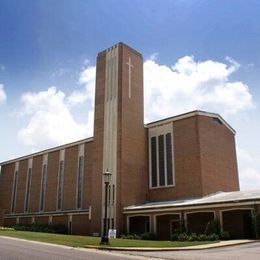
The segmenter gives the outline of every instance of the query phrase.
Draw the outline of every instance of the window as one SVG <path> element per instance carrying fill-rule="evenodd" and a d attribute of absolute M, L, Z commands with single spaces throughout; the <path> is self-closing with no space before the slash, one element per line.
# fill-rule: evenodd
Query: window
<path fill-rule="evenodd" d="M 57 197 L 57 210 L 61 210 L 62 208 L 62 203 L 63 191 L 64 175 L 64 160 L 61 160 L 60 162 L 59 169 L 58 180 Z"/>
<path fill-rule="evenodd" d="M 77 188 L 77 209 L 83 208 L 82 207 L 83 184 L 84 166 L 84 156 L 80 156 L 79 158 L 78 167 L 78 171 Z"/>
<path fill-rule="evenodd" d="M 45 198 L 46 188 L 47 172 L 47 164 L 44 164 L 43 167 L 42 172 L 41 183 L 40 200 L 40 211 L 44 211 L 44 206 Z"/>
<path fill-rule="evenodd" d="M 172 134 L 168 133 L 166 135 L 166 155 L 167 159 L 166 157 L 167 163 L 167 181 L 168 185 L 173 185 L 173 176 L 172 171 L 173 173 L 172 164 L 172 140 L 171 135 Z"/>
<path fill-rule="evenodd" d="M 27 174 L 26 184 L 25 199 L 24 208 L 24 212 L 28 212 L 29 206 L 29 201 L 31 181 L 32 169 L 33 168 L 29 168 Z"/>
<path fill-rule="evenodd" d="M 156 141 L 156 137 L 152 137 L 151 140 L 151 166 L 152 182 L 152 187 L 158 186 L 157 185 L 157 154 Z"/>
<path fill-rule="evenodd" d="M 14 175 L 13 184 L 12 196 L 11 209 L 11 213 L 14 213 L 15 211 L 16 198 L 17 190 L 18 175 L 18 171 L 15 171 Z"/>
<path fill-rule="evenodd" d="M 172 137 L 172 125 L 164 127 L 158 127 L 155 129 L 149 129 L 149 133 L 150 143 L 149 148 L 150 170 L 150 187 L 153 188 L 169 186 L 173 186 L 174 184 L 173 152 Z"/>
<path fill-rule="evenodd" d="M 161 135 L 158 137 L 159 149 L 159 184 L 160 186 L 164 186 L 165 184 L 165 168 L 164 161 L 165 163 L 164 148 L 164 137 L 165 136 Z"/>

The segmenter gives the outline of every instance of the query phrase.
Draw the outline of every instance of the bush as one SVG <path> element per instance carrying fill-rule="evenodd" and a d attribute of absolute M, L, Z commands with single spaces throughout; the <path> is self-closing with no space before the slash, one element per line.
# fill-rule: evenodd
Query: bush
<path fill-rule="evenodd" d="M 186 241 L 190 238 L 189 237 L 186 233 L 182 233 L 178 235 L 178 241 Z"/>
<path fill-rule="evenodd" d="M 230 238 L 230 233 L 227 231 L 222 231 L 220 234 L 220 239 L 223 240 L 229 240 Z"/>
<path fill-rule="evenodd" d="M 199 234 L 201 235 L 198 235 L 197 239 L 199 240 L 197 241 L 207 241 L 208 238 L 207 235 L 203 234 Z"/>
<path fill-rule="evenodd" d="M 191 233 L 188 237 L 188 241 L 198 241 L 198 235 L 197 237 L 196 233 Z"/>
<path fill-rule="evenodd" d="M 208 241 L 215 241 L 219 240 L 219 236 L 216 234 L 215 233 L 208 235 L 207 238 Z"/>
<path fill-rule="evenodd" d="M 14 231 L 14 228 L 12 228 L 4 227 L 0 226 L 0 230 L 3 231 Z"/>
<path fill-rule="evenodd" d="M 28 224 L 20 225 L 22 224 L 17 224 L 12 227 L 16 230 L 21 231 L 31 231 L 36 232 L 53 233 L 64 234 L 68 234 L 68 230 L 67 226 L 63 225 L 64 224 L 46 225 Z"/>
<path fill-rule="evenodd" d="M 173 233 L 171 236 L 171 240 L 173 241 L 177 241 L 178 239 L 179 233 Z"/>
<path fill-rule="evenodd" d="M 55 232 L 53 233 L 64 234 L 68 234 L 68 227 L 66 225 L 60 224 L 54 224 L 56 225 L 48 226 Z"/>
<path fill-rule="evenodd" d="M 143 233 L 141 236 L 141 240 L 156 240 L 156 235 L 155 234 L 150 232 L 145 232 L 147 233 Z"/>

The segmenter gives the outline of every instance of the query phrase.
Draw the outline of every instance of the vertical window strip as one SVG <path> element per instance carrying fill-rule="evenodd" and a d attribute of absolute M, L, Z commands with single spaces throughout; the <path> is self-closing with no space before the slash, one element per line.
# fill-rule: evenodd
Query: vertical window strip
<path fill-rule="evenodd" d="M 27 212 L 28 212 L 29 206 L 29 200 L 31 184 L 31 178 L 32 170 L 33 169 L 29 168 L 27 174 L 26 187 L 25 198 L 24 211 Z"/>
<path fill-rule="evenodd" d="M 109 183 L 108 188 L 108 203 L 111 204 L 111 186 Z"/>
<path fill-rule="evenodd" d="M 165 163 L 164 146 L 164 137 L 165 136 L 161 135 L 158 137 L 159 159 L 159 184 L 160 186 L 164 186 L 165 184 Z"/>
<path fill-rule="evenodd" d="M 151 140 L 151 171 L 152 183 L 151 181 L 152 187 L 156 187 L 157 185 L 157 152 L 156 137 L 152 137 Z"/>
<path fill-rule="evenodd" d="M 79 159 L 78 172 L 77 189 L 77 209 L 78 209 L 82 208 L 83 186 L 83 182 L 84 166 L 84 156 L 80 156 Z"/>
<path fill-rule="evenodd" d="M 114 205 L 115 201 L 115 184 L 113 184 L 112 189 L 113 189 L 112 194 L 112 202 Z"/>
<path fill-rule="evenodd" d="M 64 177 L 64 160 L 61 160 L 60 162 L 59 169 L 58 182 L 57 199 L 57 210 L 61 210 L 62 206 L 63 189 Z"/>
<path fill-rule="evenodd" d="M 43 167 L 42 174 L 41 183 L 40 200 L 40 211 L 44 211 L 44 206 L 45 198 L 46 188 L 47 172 L 47 164 L 44 164 Z"/>
<path fill-rule="evenodd" d="M 18 173 L 17 169 L 14 174 L 13 184 L 12 197 L 11 212 L 12 213 L 16 212 L 15 211 L 15 208 L 16 204 L 15 206 L 16 201 L 17 187 Z"/>
<path fill-rule="evenodd" d="M 167 184 L 169 185 L 173 185 L 173 174 L 172 159 L 172 140 L 171 133 L 167 133 L 166 136 L 166 149 L 167 165 Z"/>

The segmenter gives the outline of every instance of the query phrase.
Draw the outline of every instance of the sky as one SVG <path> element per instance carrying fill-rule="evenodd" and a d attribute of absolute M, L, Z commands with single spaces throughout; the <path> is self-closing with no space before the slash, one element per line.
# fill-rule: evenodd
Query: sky
<path fill-rule="evenodd" d="M 260 140 L 259 136 L 260 122 L 260 14 L 260 2 L 256 0 L 211 0 L 152 0 L 54 0 L 0 0 L 0 162 L 62 144 L 82 139 L 93 135 L 93 115 L 95 79 L 95 65 L 97 53 L 121 41 L 136 49 L 144 55 L 144 98 L 146 123 L 163 118 L 198 109 L 220 114 L 236 131 L 236 143 L 240 185 L 241 190 L 260 189 Z"/>

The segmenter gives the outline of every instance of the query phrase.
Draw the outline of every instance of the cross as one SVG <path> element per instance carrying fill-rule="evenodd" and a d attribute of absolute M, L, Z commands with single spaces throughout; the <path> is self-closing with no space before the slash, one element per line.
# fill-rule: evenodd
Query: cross
<path fill-rule="evenodd" d="M 129 92 L 128 95 L 129 93 L 129 98 L 131 98 L 131 69 L 134 67 L 132 63 L 131 64 L 131 59 L 129 56 L 129 60 L 126 64 L 128 65 L 129 81 Z"/>

